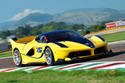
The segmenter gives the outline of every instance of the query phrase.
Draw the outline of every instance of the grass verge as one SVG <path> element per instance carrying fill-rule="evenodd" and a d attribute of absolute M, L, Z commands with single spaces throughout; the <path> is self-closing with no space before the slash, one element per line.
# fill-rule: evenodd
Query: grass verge
<path fill-rule="evenodd" d="M 86 71 L 88 70 L 74 71 L 61 71 L 47 70 L 43 70 L 41 71 L 37 71 L 30 73 L 20 71 L 16 72 L 4 73 L 0 73 L 0 79 L 1 77 L 0 83 L 125 83 L 125 79 L 124 81 L 125 76 L 125 72 L 116 70 L 112 70 L 98 71 L 98 72 L 94 70 L 90 70 Z"/>
<path fill-rule="evenodd" d="M 103 35 L 103 36 L 108 42 L 112 42 L 116 41 L 125 40 L 125 32 L 117 32 L 119 33 L 115 33 Z"/>
<path fill-rule="evenodd" d="M 5 51 L 7 52 L 0 53 L 0 58 L 7 57 L 11 56 L 11 51 Z"/>

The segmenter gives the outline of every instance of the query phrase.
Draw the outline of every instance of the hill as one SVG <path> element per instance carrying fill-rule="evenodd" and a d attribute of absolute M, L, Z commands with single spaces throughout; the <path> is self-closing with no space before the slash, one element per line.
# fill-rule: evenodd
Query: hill
<path fill-rule="evenodd" d="M 45 24 L 53 21 L 56 22 L 64 22 L 68 24 L 78 24 L 93 25 L 97 24 L 104 21 L 111 21 L 124 20 L 125 18 L 125 11 L 123 10 L 118 10 L 107 8 L 101 8 L 103 9 L 97 8 L 84 8 L 80 9 L 76 9 L 67 11 L 57 14 L 52 15 L 50 14 L 34 13 L 32 13 L 19 20 L 15 21 L 9 21 L 1 23 L 0 24 L 0 30 L 14 29 L 19 26 L 24 26 L 22 25 L 28 24 L 34 26 L 41 24 Z"/>

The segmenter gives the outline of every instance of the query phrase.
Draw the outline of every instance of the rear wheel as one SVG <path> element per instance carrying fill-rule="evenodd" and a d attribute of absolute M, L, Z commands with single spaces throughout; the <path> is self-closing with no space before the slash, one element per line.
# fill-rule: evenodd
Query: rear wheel
<path fill-rule="evenodd" d="M 22 66 L 22 60 L 21 55 L 18 49 L 15 49 L 13 53 L 13 58 L 15 65 L 19 67 Z"/>
<path fill-rule="evenodd" d="M 55 61 L 54 60 L 53 52 L 52 52 L 51 48 L 47 47 L 45 50 L 45 54 L 46 60 L 47 65 L 51 65 L 49 66 L 54 65 Z"/>

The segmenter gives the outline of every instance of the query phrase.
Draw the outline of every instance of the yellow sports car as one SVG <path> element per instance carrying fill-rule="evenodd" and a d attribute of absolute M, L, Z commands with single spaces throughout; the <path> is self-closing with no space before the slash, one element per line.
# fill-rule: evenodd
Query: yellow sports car
<path fill-rule="evenodd" d="M 64 61 L 70 61 L 74 59 L 81 59 L 87 57 L 92 57 L 100 54 L 104 54 L 106 55 L 109 53 L 107 45 L 107 42 L 100 36 L 93 36 L 87 39 L 73 31 L 65 30 L 56 30 L 58 31 L 53 31 L 38 35 L 37 37 L 33 36 L 28 37 L 20 39 L 16 41 L 10 39 L 11 47 L 12 45 L 12 50 L 13 60 L 16 66 L 21 66 L 25 64 L 34 63 L 46 63 L 49 65 L 53 65 L 57 62 Z"/>

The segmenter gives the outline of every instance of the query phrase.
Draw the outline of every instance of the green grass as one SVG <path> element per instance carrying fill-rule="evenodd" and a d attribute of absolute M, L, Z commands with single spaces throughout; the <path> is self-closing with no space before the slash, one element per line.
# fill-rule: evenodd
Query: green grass
<path fill-rule="evenodd" d="M 86 70 L 78 71 L 60 71 L 40 70 L 42 71 L 37 71 L 30 73 L 20 71 L 16 72 L 4 73 L 0 73 L 0 83 L 125 83 L 125 79 L 124 81 L 125 76 L 125 72 L 120 71 L 116 70 L 104 71 L 99 71 L 97 72 L 93 70 L 85 71 Z"/>
<path fill-rule="evenodd" d="M 119 33 L 115 33 L 103 35 L 103 36 L 108 42 L 112 42 L 116 41 L 125 40 L 125 32 L 117 32 Z"/>
<path fill-rule="evenodd" d="M 11 51 L 7 51 L 7 52 L 0 53 L 0 58 L 7 57 L 11 56 Z"/>

